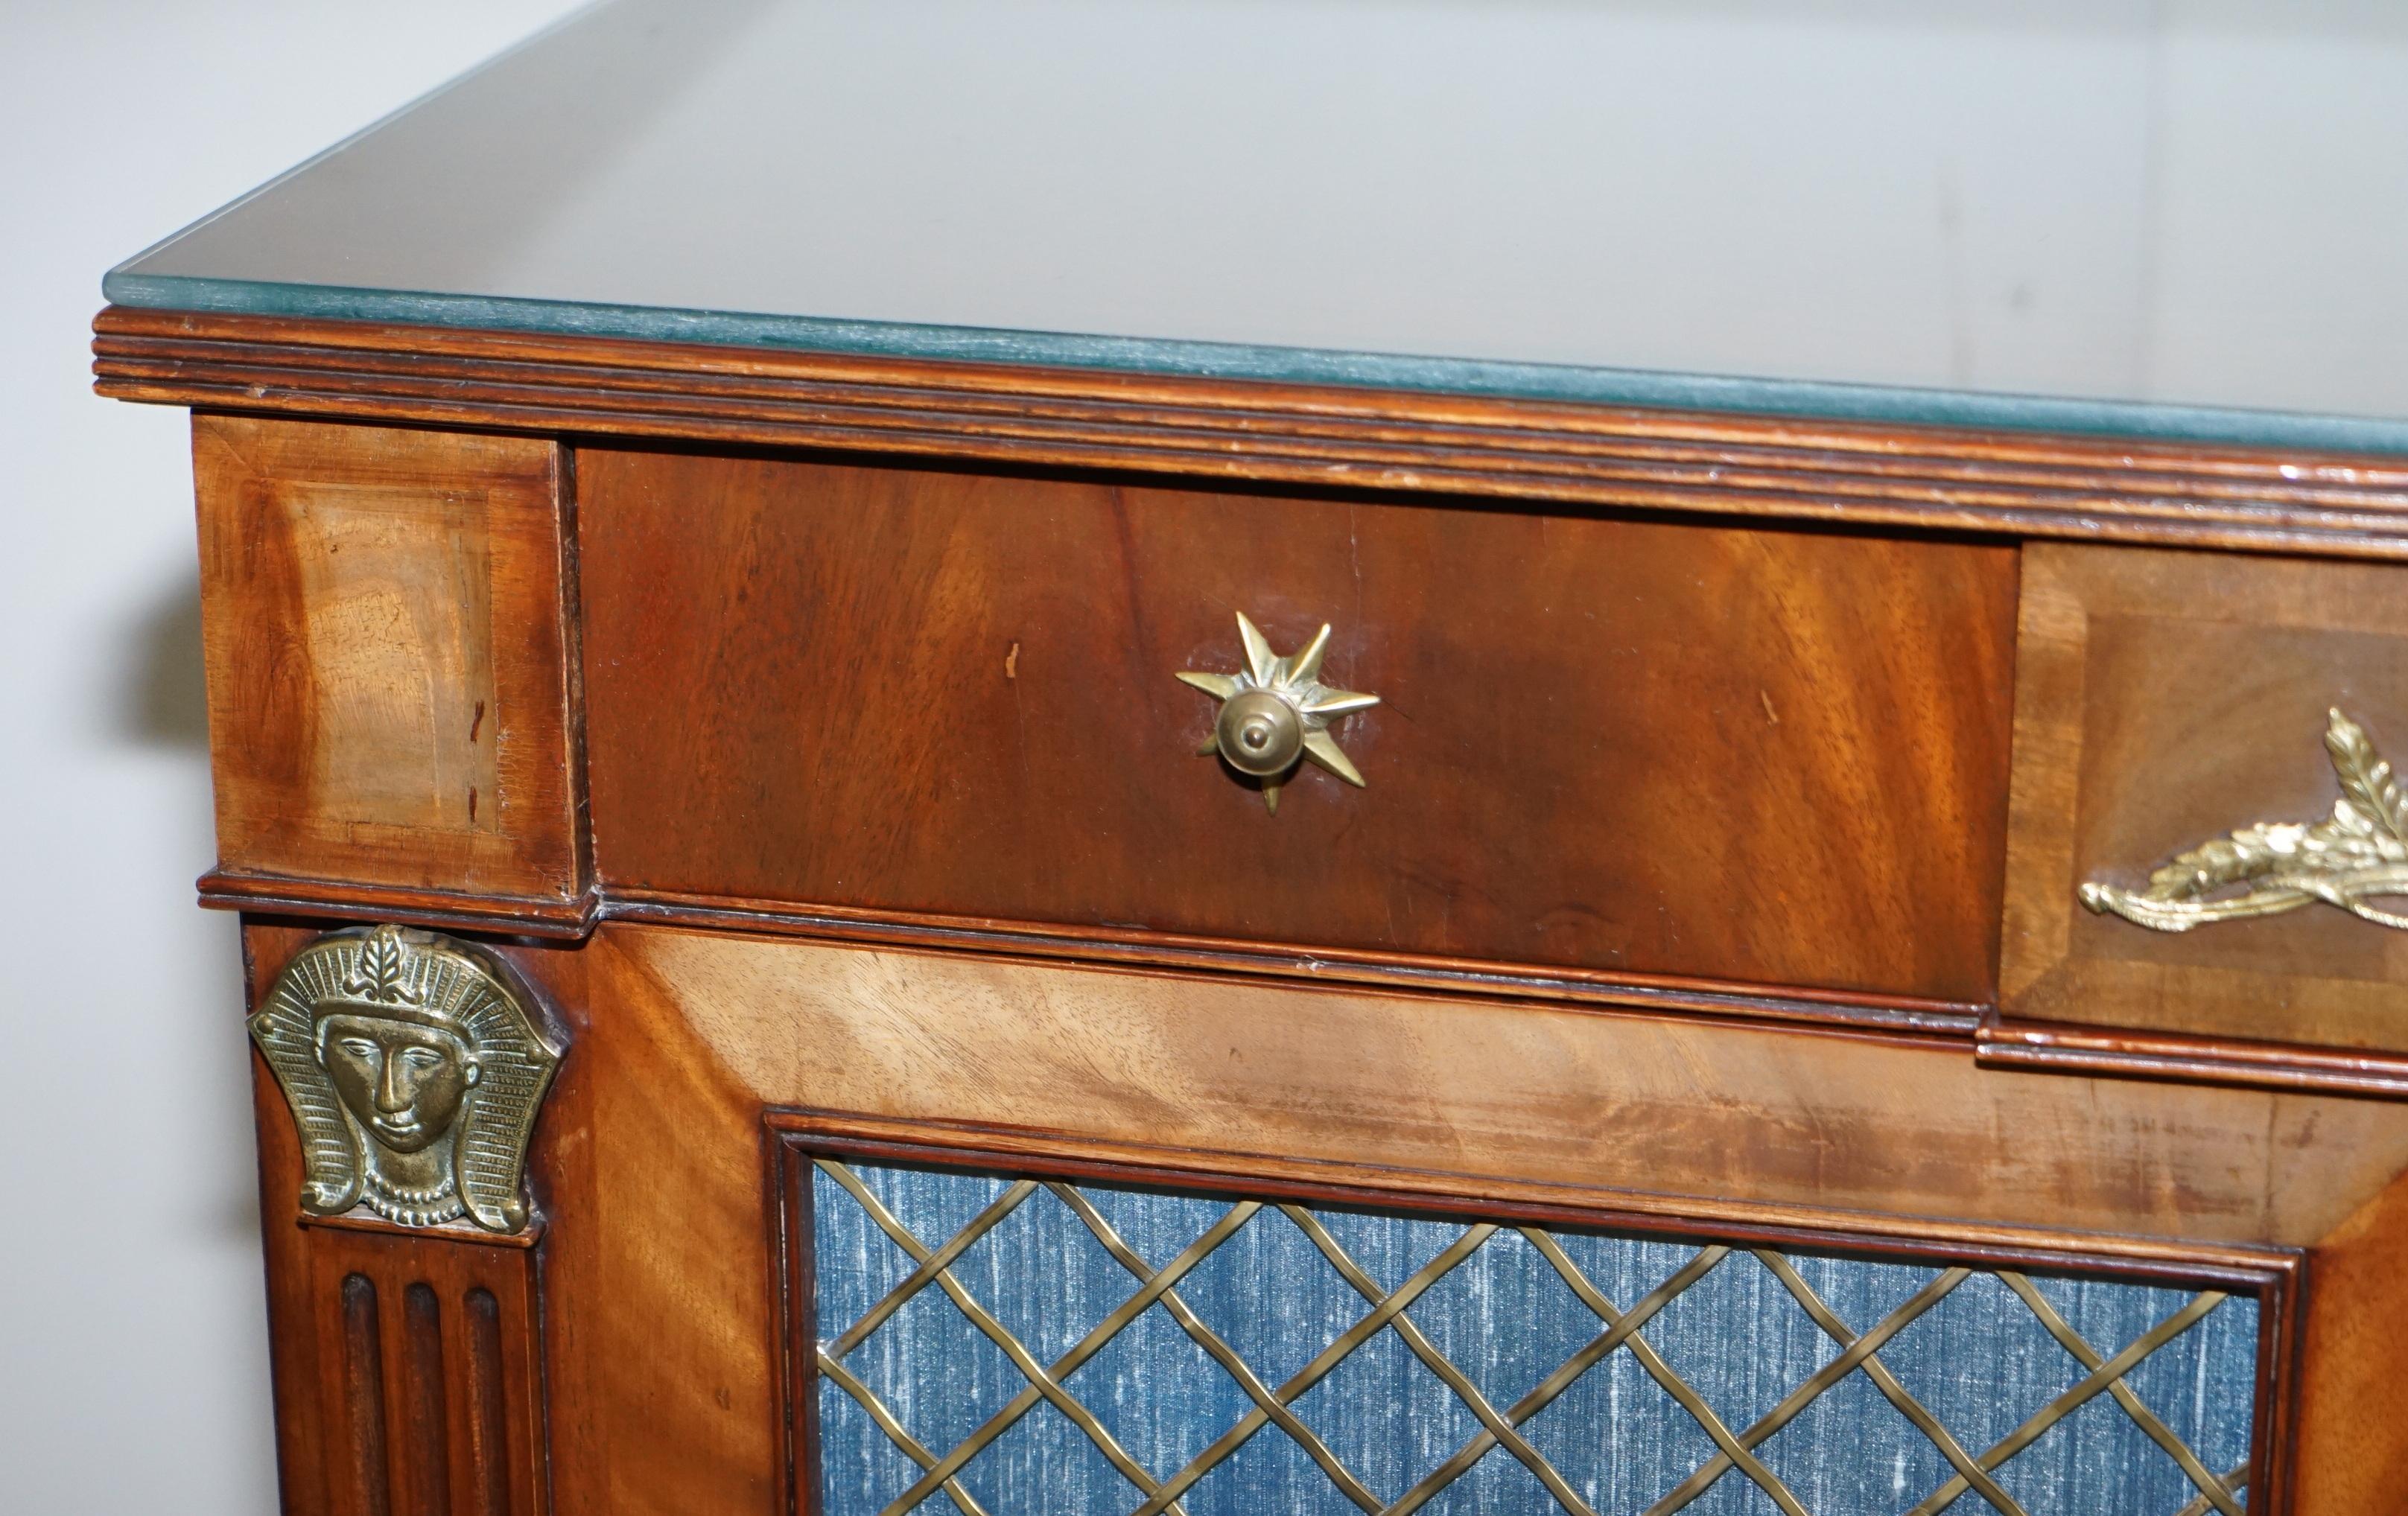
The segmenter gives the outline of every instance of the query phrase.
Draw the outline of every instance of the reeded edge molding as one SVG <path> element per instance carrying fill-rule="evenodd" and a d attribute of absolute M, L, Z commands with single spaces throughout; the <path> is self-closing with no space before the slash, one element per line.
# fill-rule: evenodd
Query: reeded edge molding
<path fill-rule="evenodd" d="M 103 297 L 125 308 L 678 343 L 721 349 L 780 350 L 1247 381 L 1326 384 L 1369 389 L 1896 424 L 1917 424 L 2206 444 L 2408 454 L 2408 423 L 2397 419 L 2249 407 L 2110 399 L 1841 380 L 1784 379 L 1586 365 L 895 322 L 141 273 L 137 267 L 175 236 L 103 276 Z"/>
<path fill-rule="evenodd" d="M 1976 1063 L 1979 1066 L 2069 1075 L 2114 1077 L 2336 1095 L 2408 1099 L 2408 1054 L 2127 1030 L 2107 1026 L 2008 1019 L 1992 1012 L 1982 1019 L 1974 1037 Z"/>
<path fill-rule="evenodd" d="M 108 308 L 94 321 L 95 389 L 105 396 L 208 408 L 576 436 L 810 448 L 1039 467 L 1100 468 L 1322 487 L 1454 493 L 1587 506 L 1963 532 L 2408 558 L 2408 464 L 2386 456 L 1886 424 L 1348 387 L 302 319 Z"/>
<path fill-rule="evenodd" d="M 215 869 L 195 881 L 200 905 L 208 908 L 316 916 L 562 939 L 578 939 L 589 935 L 599 917 L 600 894 L 593 889 L 572 898 L 484 895 L 267 875 Z"/>
<path fill-rule="evenodd" d="M 770 1108 L 764 1124 L 779 1144 L 890 1162 L 955 1165 L 1135 1184 L 1253 1193 L 1287 1198 L 1694 1237 L 1710 1231 L 1717 1241 L 1882 1255 L 1898 1254 L 1985 1266 L 2070 1268 L 2174 1282 L 2229 1285 L 2254 1292 L 2287 1286 L 2305 1250 L 2267 1245 L 2188 1242 L 2141 1235 L 2055 1231 L 1966 1222 L 1524 1180 L 1496 1176 L 1343 1163 L 1325 1159 L 1135 1144 L 1061 1132 L 792 1108 Z"/>

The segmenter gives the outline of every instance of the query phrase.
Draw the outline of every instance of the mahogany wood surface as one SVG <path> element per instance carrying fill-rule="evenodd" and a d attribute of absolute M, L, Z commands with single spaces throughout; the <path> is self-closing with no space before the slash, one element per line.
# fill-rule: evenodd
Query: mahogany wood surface
<path fill-rule="evenodd" d="M 595 854 L 604 889 L 1138 928 L 1224 937 L 1971 1000 L 1989 997 L 2003 818 L 2014 559 L 2002 546 L 1492 511 L 1438 502 L 1168 490 L 1115 481 L 589 449 L 577 455 Z M 1369 787 L 1301 768 L 1275 816 L 1222 765 L 1194 756 L 1216 707 L 1172 674 L 1239 667 L 1238 611 L 1290 651 L 1331 622 L 1330 682 L 1383 697 L 1337 730 Z"/>
<path fill-rule="evenodd" d="M 2304 1259 L 2307 1307 L 2329 1330 L 2362 1334 L 2361 1365 L 2391 1361 L 2398 1340 L 2365 1309 L 2386 1268 L 2327 1284 L 2324 1266 L 2347 1269 L 2362 1208 L 2408 1164 L 2408 1111 L 2378 1102 L 1980 1073 L 1950 1051 L 1911 1039 L 1229 983 L 1213 978 L 1073 969 L 606 924 L 583 949 L 513 954 L 560 1004 L 582 1007 L 541 1161 L 549 1207 L 547 1309 L 553 1322 L 586 1323 L 582 1345 L 552 1347 L 554 1443 L 563 1509 L 765 1509 L 784 1466 L 773 1135 L 799 1132 L 870 1155 L 938 1152 L 1103 1178 L 1134 1174 L 1403 1209 L 1461 1209 L 1710 1237 L 2259 1285 L 2280 1341 L 2292 1317 L 2286 1277 Z M 2272 1406 L 2361 1448 L 2393 1435 L 2358 1406 L 2298 1401 L 2286 1379 Z M 2383 1511 L 2381 1487 L 2365 1484 L 2293 1510 Z"/>
<path fill-rule="evenodd" d="M 676 1019 L 633 1013 L 608 982 L 610 968 L 590 941 L 579 950 L 520 950 L 511 960 L 548 997 L 566 1026 L 569 1047 L 544 1108 L 529 1166 L 542 1181 L 548 1226 L 543 1243 L 554 1492 L 560 1512 L 646 1516 L 785 1511 L 781 1366 L 774 1319 L 778 1287 L 770 1241 L 777 1217 L 760 1105 Z"/>
<path fill-rule="evenodd" d="M 2361 1208 L 2322 1240 L 2314 1252 L 2297 1363 L 2296 1408 L 2280 1426 L 2276 1444 L 2287 1451 L 2292 1488 L 2289 1509 L 2304 1516 L 2325 1512 L 2395 1511 L 2401 1509 L 2401 1471 L 2408 1468 L 2408 1374 L 2403 1374 L 2403 1324 L 2408 1315 L 2408 1177 L 2369 1196 Z"/>
<path fill-rule="evenodd" d="M 2317 903 L 2278 915 L 2164 934 L 2082 908 L 2074 888 L 2086 880 L 2136 887 L 2171 856 L 2258 822 L 2315 822 L 2329 816 L 2341 792 L 2322 741 L 2331 707 L 2361 722 L 2377 747 L 2408 753 L 2408 574 L 2388 566 L 2039 543 L 2025 551 L 2000 1011 L 2007 1017 L 2161 1037 L 2287 1042 L 2369 1054 L 2408 1054 L 2408 936 Z M 2397 1056 L 2372 1060 L 2395 1080 L 2408 1062 Z"/>
<path fill-rule="evenodd" d="M 311 1228 L 308 1246 L 319 1401 L 340 1453 L 327 1462 L 327 1511 L 399 1516 L 535 1516 L 551 1509 L 543 1458 L 543 1413 L 533 1260 L 524 1252 L 326 1228 Z"/>
<path fill-rule="evenodd" d="M 807 447 L 998 463 L 1136 469 L 1182 475 L 1954 531 L 2408 558 L 2408 465 L 2379 457 L 1800 420 L 1012 365 L 908 361 L 681 344 L 111 307 L 95 318 L 95 386 L 102 394 L 151 403 L 586 436 L 679 438 L 717 444 Z"/>
<path fill-rule="evenodd" d="M 2314 1242 L 2408 1165 L 2408 1110 L 2385 1102 L 2121 1081 L 2075 1080 L 1981 1072 L 1960 1049 L 1922 1039 L 1482 1001 L 1285 988 L 1208 977 L 1052 967 L 964 955 L 844 948 L 605 923 L 585 952 L 587 1011 L 596 1023 L 645 1024 L 682 1048 L 678 1063 L 710 1066 L 742 1104 L 1023 1134 L 1026 1142 L 1136 1144 L 1157 1156 L 1195 1151 L 1269 1178 L 1292 1162 L 1367 1186 L 1448 1187 L 1739 1223 L 1791 1223 L 1973 1240 L 2086 1233 L 2107 1253 L 2177 1237 L 2196 1249 L 2289 1247 Z"/>
<path fill-rule="evenodd" d="M 542 441 L 201 415 L 194 429 L 212 764 L 216 785 L 220 874 L 228 880 L 318 881 L 500 897 L 526 915 L 578 919 L 587 874 L 577 732 L 569 522 L 560 451 Z"/>

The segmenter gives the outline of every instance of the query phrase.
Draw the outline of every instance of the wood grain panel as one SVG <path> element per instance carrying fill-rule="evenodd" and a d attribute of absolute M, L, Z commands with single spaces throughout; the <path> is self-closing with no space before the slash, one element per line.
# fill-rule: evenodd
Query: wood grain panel
<path fill-rule="evenodd" d="M 593 1021 L 676 1049 L 673 1067 L 709 1070 L 727 1106 L 792 1107 L 892 1122 L 950 1123 L 1042 1148 L 1077 1138 L 1140 1146 L 1169 1166 L 1182 1151 L 1213 1153 L 1214 1172 L 1281 1178 L 1283 1163 L 1344 1167 L 1357 1182 L 1541 1199 L 1753 1225 L 1815 1217 L 1817 1224 L 1976 1239 L 2032 1228 L 2240 1246 L 2300 1246 L 2319 1238 L 2408 1165 L 2408 1110 L 2383 1103 L 2168 1085 L 2032 1078 L 1980 1072 L 1958 1047 L 1905 1039 L 1488 1002 L 1409 997 L 784 942 L 605 923 L 584 954 Z"/>
<path fill-rule="evenodd" d="M 777 1286 L 760 1102 L 673 1018 L 626 1014 L 623 999 L 589 980 L 596 962 L 590 944 L 578 950 L 520 951 L 511 962 L 543 989 L 569 1029 L 569 1045 L 538 1125 L 528 1168 L 543 1180 L 548 1226 L 544 1246 L 554 1494 L 563 1515 L 654 1516 L 783 1511 L 780 1379 L 783 1371 L 773 1318 Z"/>
<path fill-rule="evenodd" d="M 2287 1043 L 2380 1053 L 2408 1053 L 2408 937 L 2326 906 L 2168 935 L 2082 908 L 2075 886 L 2092 879 L 2135 887 L 2170 856 L 2258 822 L 2313 822 L 2329 815 L 2340 792 L 2323 743 L 2328 708 L 2342 708 L 2399 757 L 2408 751 L 2408 572 L 2386 566 L 2038 544 L 2027 551 L 2020 623 L 2014 786 L 2000 1007 L 2006 1017 L 2197 1038 Z M 2397 1058 L 2331 1073 L 2397 1084 L 2407 1071 Z M 2233 1077 L 2268 1063 L 2263 1049 L 2235 1049 Z M 2329 1059 L 2300 1062 L 2289 1073 L 2315 1083 Z M 2186 1055 L 2213 1059 L 2214 1048 L 2192 1042 Z"/>
<path fill-rule="evenodd" d="M 488 912 L 578 921 L 587 882 L 575 733 L 572 601 L 558 449 L 528 440 L 200 415 L 194 422 L 207 658 L 221 873 L 241 887 L 294 888 L 294 880 L 486 897 Z"/>
<path fill-rule="evenodd" d="M 1983 1000 L 1990 995 L 2003 816 L 2014 554 L 1995 546 L 1504 513 L 1436 505 L 1158 490 L 1081 479 L 982 477 L 808 462 L 590 450 L 578 455 L 597 866 L 614 898 L 658 892 L 1173 931 L 1255 940 Z M 1233 610 L 1249 612 L 1283 649 L 1335 622 L 1329 677 L 1385 700 L 1340 731 L 1370 783 L 1357 792 L 1308 766 L 1273 817 L 1217 764 L 1192 756 L 1214 708 L 1172 672 L 1236 665 Z"/>
<path fill-rule="evenodd" d="M 2302 1514 L 2393 1511 L 2401 1509 L 2401 1471 L 2408 1466 L 2408 1180 L 2400 1180 L 2374 1194 L 2315 1251 L 2308 1270 L 2305 1317 L 2297 1370 L 2300 1380 L 2291 1457 L 2293 1497 L 2290 1509 Z"/>

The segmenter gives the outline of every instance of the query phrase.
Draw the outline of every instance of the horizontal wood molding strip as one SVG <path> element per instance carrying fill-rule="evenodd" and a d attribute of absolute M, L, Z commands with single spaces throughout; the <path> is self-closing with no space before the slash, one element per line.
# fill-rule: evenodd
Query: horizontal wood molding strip
<path fill-rule="evenodd" d="M 1972 1004 L 1652 975 L 1622 975 L 1400 954 L 1334 951 L 1099 927 L 1077 927 L 827 908 L 805 911 L 764 902 L 595 892 L 566 910 L 556 902 L 474 897 L 220 872 L 198 880 L 200 904 L 208 908 L 376 921 L 552 938 L 582 938 L 602 921 L 626 921 L 855 944 L 912 947 L 1112 965 L 1206 970 L 1413 991 L 1540 1000 L 1857 1028 L 1885 1033 L 1970 1040 L 1986 1008 Z"/>
<path fill-rule="evenodd" d="M 2326 1094 L 2408 1098 L 2408 1055 L 2176 1035 L 2141 1033 L 2092 1026 L 1990 1017 L 1985 1018 L 1976 1034 L 1976 1060 L 1981 1065 L 2065 1074 L 2144 1079 Z"/>
<path fill-rule="evenodd" d="M 1099 467 L 1336 487 L 1441 492 L 1581 505 L 2042 536 L 2408 558 L 2408 467 L 2390 460 L 1706 414 L 1356 389 L 442 330 L 378 324 L 110 309 L 95 320 L 95 388 L 115 398 L 218 408 L 470 427 L 882 452 L 1032 466 Z"/>
<path fill-rule="evenodd" d="M 1860 1028 L 1881 1032 L 1970 1039 L 1986 1008 L 1964 1003 L 1674 977 L 1518 965 L 1402 953 L 1333 950 L 1102 927 L 1073 927 L 831 908 L 803 910 L 765 902 L 738 902 L 613 891 L 600 904 L 601 918 L 866 944 L 969 951 L 1117 965 L 1198 969 L 1455 994 L 1476 994 Z"/>
<path fill-rule="evenodd" d="M 588 936 L 598 918 L 600 897 L 593 892 L 572 899 L 458 894 L 443 892 L 246 873 L 219 869 L 203 876 L 196 883 L 200 905 L 208 908 L 395 922 L 408 924 L 566 939 Z"/>
<path fill-rule="evenodd" d="M 1610 974 L 1399 954 L 1335 951 L 1156 933 L 824 908 L 805 911 L 774 903 L 595 892 L 565 911 L 557 902 L 457 896 L 321 881 L 251 877 L 215 871 L 197 881 L 203 907 L 256 913 L 402 922 L 435 927 L 558 939 L 582 938 L 607 920 L 835 942 L 972 952 L 1021 959 L 1231 973 L 1402 992 L 1483 996 L 1844 1029 L 1972 1043 L 1978 1065 L 1996 1068 L 2408 1100 L 2408 1055 L 2125 1031 L 2004 1018 L 1990 1008 L 1971 1004 L 1660 976 Z"/>
<path fill-rule="evenodd" d="M 2326 1094 L 2408 1099 L 2408 1056 L 2193 1037 L 2159 1036 L 2004 1018 L 1979 1005 L 1661 976 L 1624 976 L 1400 954 L 1331 951 L 1146 932 L 831 908 L 801 910 L 770 903 L 596 892 L 565 911 L 557 902 L 508 900 L 217 873 L 199 880 L 200 904 L 212 908 L 369 920 L 551 938 L 581 938 L 602 921 L 624 921 L 838 942 L 967 951 L 1038 960 L 1224 972 L 1411 992 L 1477 995 L 1871 1031 L 1972 1042 L 1979 1065 L 2004 1070 L 2128 1078 Z"/>

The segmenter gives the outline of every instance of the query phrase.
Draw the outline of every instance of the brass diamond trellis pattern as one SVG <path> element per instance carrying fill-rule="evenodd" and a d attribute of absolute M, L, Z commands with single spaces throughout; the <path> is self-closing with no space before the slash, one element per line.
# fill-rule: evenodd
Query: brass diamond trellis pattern
<path fill-rule="evenodd" d="M 1816 1516 L 1756 1452 L 1841 1382 L 1858 1373 L 1935 1449 L 1954 1475 L 1903 1509 L 1911 1516 L 1934 1516 L 1970 1495 L 2007 1516 L 2029 1516 L 1997 1476 L 2001 1466 L 2102 1395 L 2178 1466 L 2197 1495 L 2171 1516 L 2241 1516 L 2246 1465 L 2214 1471 L 2127 1382 L 2135 1368 L 2217 1309 L 2225 1295 L 2203 1291 L 2110 1356 L 2090 1344 L 2026 1275 L 2000 1270 L 1995 1276 L 2084 1372 L 2078 1380 L 1989 1446 L 1970 1448 L 1922 1404 L 1878 1354 L 1975 1274 L 1959 1266 L 1942 1270 L 1897 1308 L 1861 1330 L 1836 1314 L 1784 1253 L 1761 1249 L 1752 1254 L 1839 1351 L 1753 1423 L 1734 1427 L 1650 1343 L 1643 1329 L 1733 1255 L 1734 1249 L 1710 1244 L 1627 1307 L 1609 1299 L 1547 1229 L 1471 1223 L 1395 1289 L 1382 1287 L 1310 1209 L 1249 1200 L 1224 1202 L 1219 1217 L 1161 1267 L 1150 1266 L 1078 1186 L 1049 1180 L 1016 1179 L 950 1237 L 936 1241 L 914 1234 L 847 1163 L 824 1157 L 814 1161 L 913 1266 L 862 1316 L 819 1342 L 816 1364 L 823 1379 L 853 1399 L 920 1475 L 883 1505 L 880 1516 L 900 1516 L 939 1496 L 965 1516 L 989 1516 L 960 1476 L 1041 1404 L 1058 1411 L 1127 1482 L 1133 1516 L 1188 1515 L 1182 1497 L 1267 1429 L 1292 1440 L 1343 1497 L 1366 1512 L 1406 1516 L 1428 1504 L 1498 1448 L 1525 1466 L 1564 1512 L 1602 1516 L 1523 1432 L 1527 1423 L 1612 1354 L 1626 1353 L 1694 1421 L 1716 1452 L 1644 1511 L 1662 1516 L 1689 1508 L 1727 1477 L 1747 1480 L 1786 1516 Z M 1497 1405 L 1436 1344 L 1409 1312 L 1431 1289 L 1508 1230 L 1531 1246 L 1594 1319 L 1595 1333 L 1553 1372 L 1510 1404 Z M 1268 1209 L 1289 1220 L 1362 1302 L 1359 1316 L 1298 1370 L 1271 1385 L 1181 1296 L 1181 1282 Z M 961 1258 L 1041 1189 L 1062 1204 L 1128 1276 L 1129 1293 L 1070 1347 L 1045 1361 L 964 1285 L 954 1270 Z M 1383 1498 L 1297 1412 L 1295 1405 L 1384 1331 L 1460 1400 L 1481 1430 L 1399 1495 Z M 1154 1469 L 1130 1453 L 1066 1382 L 1147 1312 L 1158 1308 L 1234 1382 L 1251 1407 L 1180 1467 Z M 846 1361 L 899 1311 L 931 1288 L 940 1293 L 1014 1367 L 1025 1386 L 950 1447 L 925 1446 Z"/>

